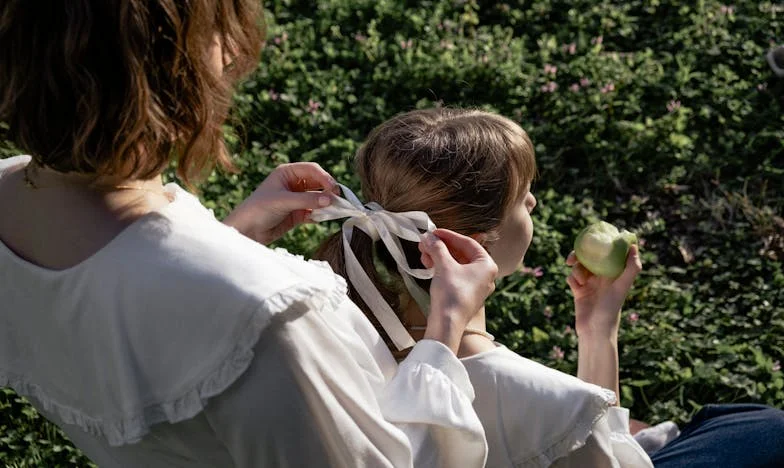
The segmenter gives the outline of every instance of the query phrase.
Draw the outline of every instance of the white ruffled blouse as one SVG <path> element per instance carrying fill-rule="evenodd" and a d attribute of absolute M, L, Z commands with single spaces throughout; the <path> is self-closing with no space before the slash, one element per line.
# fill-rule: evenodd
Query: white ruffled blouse
<path fill-rule="evenodd" d="M 489 448 L 487 467 L 541 468 L 548 467 L 600 468 L 609 467 L 636 468 L 652 468 L 652 462 L 641 446 L 635 441 L 629 432 L 629 414 L 627 409 L 614 406 L 615 392 L 583 381 L 577 378 L 522 357 L 499 344 L 494 349 L 461 359 L 468 372 L 476 394 L 474 406 L 484 426 Z"/>
<path fill-rule="evenodd" d="M 483 429 L 472 406 L 474 393 L 465 368 L 443 344 L 427 340 L 419 342 L 407 359 L 398 366 L 372 325 L 346 296 L 346 283 L 321 262 L 310 262 L 261 246 L 221 223 L 192 196 L 172 183 L 165 188 L 176 197 L 172 203 L 137 220 L 91 257 L 71 268 L 54 272 L 25 261 L 0 242 L 0 386 L 10 386 L 65 431 L 76 445 L 101 467 L 169 467 L 438 466 L 483 467 L 487 451 Z M 28 163 L 29 156 L 0 160 L 0 172 Z"/>

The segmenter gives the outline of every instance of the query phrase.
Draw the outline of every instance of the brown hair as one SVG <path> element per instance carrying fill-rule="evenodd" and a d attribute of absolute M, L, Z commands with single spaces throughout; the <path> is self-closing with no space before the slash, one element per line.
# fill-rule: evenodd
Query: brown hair
<path fill-rule="evenodd" d="M 437 108 L 407 112 L 392 118 L 374 129 L 358 151 L 355 162 L 365 202 L 376 202 L 389 211 L 425 211 L 436 226 L 450 229 L 465 235 L 485 233 L 489 243 L 497 238 L 497 229 L 504 217 L 535 177 L 536 169 L 533 146 L 529 137 L 521 127 L 505 117 L 484 111 L 448 108 Z M 364 232 L 354 229 L 351 246 L 362 266 L 384 298 L 399 315 L 402 311 L 400 298 L 408 295 L 400 279 L 391 256 L 381 243 L 376 247 Z M 346 277 L 342 239 L 340 231 L 323 243 L 315 257 L 328 261 L 336 272 Z M 371 321 L 394 353 L 395 348 L 353 286 L 349 284 L 349 295 Z M 410 265 L 422 268 L 416 244 L 401 240 Z M 379 259 L 386 271 L 382 274 L 375 269 L 374 258 Z M 423 287 L 428 290 L 429 284 L 423 283 Z"/>
<path fill-rule="evenodd" d="M 234 169 L 223 142 L 221 126 L 228 114 L 233 84 L 243 75 L 254 69 L 265 37 L 259 0 L 74 0 L 53 2 L 38 0 L 5 0 L 0 8 L 0 120 L 8 123 L 10 139 L 41 164 L 62 172 L 74 171 L 118 178 L 150 178 L 161 172 L 174 157 L 178 174 L 187 185 L 203 176 L 216 165 L 229 170 Z M 217 77 L 207 53 L 216 36 L 232 59 L 232 69 Z"/>

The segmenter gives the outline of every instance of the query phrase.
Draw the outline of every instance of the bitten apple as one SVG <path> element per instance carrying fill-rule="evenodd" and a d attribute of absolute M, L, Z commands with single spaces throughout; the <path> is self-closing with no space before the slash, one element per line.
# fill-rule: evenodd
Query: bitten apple
<path fill-rule="evenodd" d="M 620 231 L 610 223 L 600 221 L 585 228 L 578 235 L 574 244 L 574 250 L 578 260 L 582 265 L 595 275 L 614 278 L 619 276 L 624 270 L 628 253 L 631 245 L 637 243 L 636 235 L 626 230 Z"/>

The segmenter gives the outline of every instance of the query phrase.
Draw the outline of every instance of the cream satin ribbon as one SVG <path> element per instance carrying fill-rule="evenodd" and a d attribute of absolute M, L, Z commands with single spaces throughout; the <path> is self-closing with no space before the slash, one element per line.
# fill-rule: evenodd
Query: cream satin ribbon
<path fill-rule="evenodd" d="M 431 279 L 434 273 L 432 269 L 414 269 L 408 264 L 399 239 L 404 239 L 414 242 L 419 242 L 423 239 L 421 231 L 430 232 L 437 228 L 423 211 L 397 212 L 390 212 L 373 202 L 363 205 L 356 195 L 347 187 L 339 184 L 346 198 L 333 195 L 332 205 L 312 211 L 311 220 L 319 222 L 347 218 L 342 227 L 342 238 L 348 278 L 397 348 L 401 350 L 414 346 L 415 342 L 391 307 L 383 298 L 361 266 L 350 246 L 353 228 L 357 227 L 370 236 L 373 241 L 382 241 L 396 262 L 398 270 L 407 288 L 425 315 L 429 314 L 429 294 L 415 283 L 414 278 Z"/>

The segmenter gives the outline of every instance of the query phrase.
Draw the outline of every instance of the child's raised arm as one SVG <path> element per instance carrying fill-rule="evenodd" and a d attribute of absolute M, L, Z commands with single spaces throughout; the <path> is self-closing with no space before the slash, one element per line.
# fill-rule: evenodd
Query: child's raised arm
<path fill-rule="evenodd" d="M 567 281 L 574 296 L 576 321 L 575 328 L 578 338 L 578 377 L 583 380 L 613 390 L 616 394 L 616 400 L 619 400 L 619 370 L 617 341 L 621 308 L 635 278 L 642 269 L 637 245 L 632 245 L 629 251 L 625 269 L 619 277 L 613 279 L 594 275 L 578 262 L 573 251 L 567 259 L 567 264 L 573 267 Z"/>

